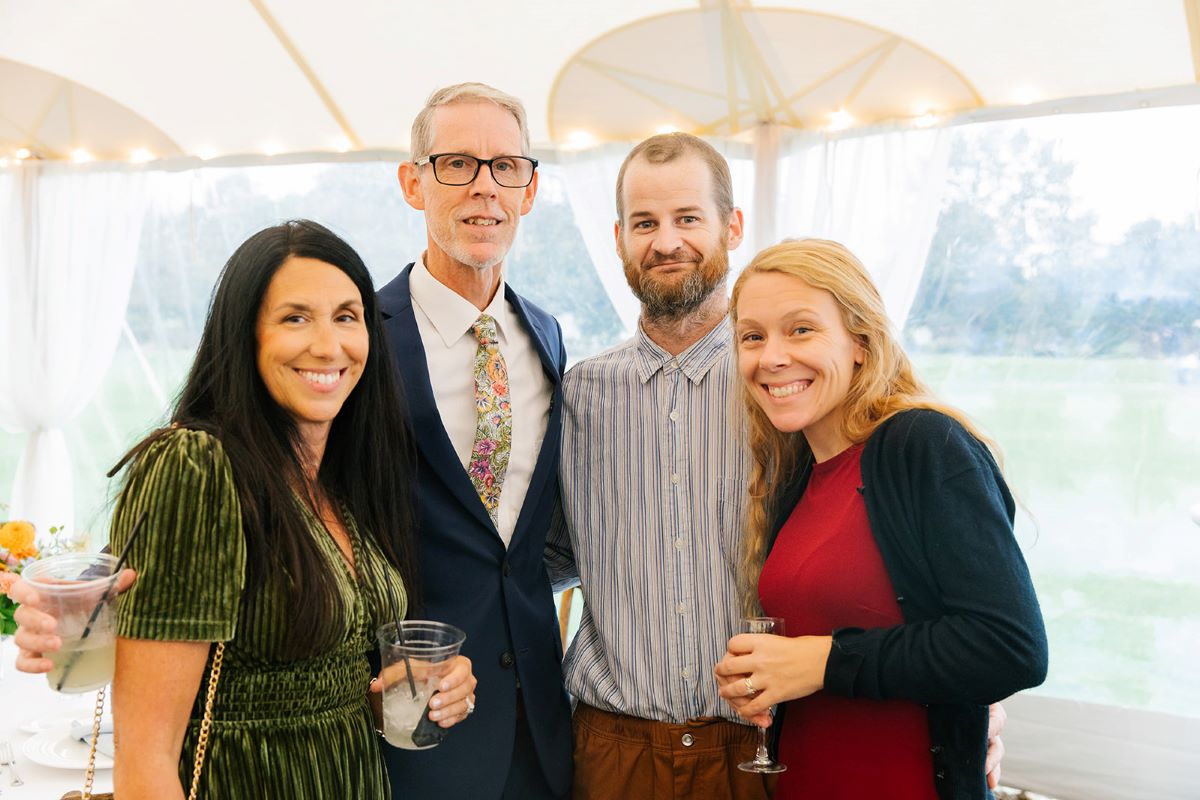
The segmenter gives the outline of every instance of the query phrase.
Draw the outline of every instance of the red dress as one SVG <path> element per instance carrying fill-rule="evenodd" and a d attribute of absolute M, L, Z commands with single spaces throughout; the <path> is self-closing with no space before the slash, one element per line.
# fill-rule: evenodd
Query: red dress
<path fill-rule="evenodd" d="M 879 628 L 903 623 L 891 582 L 870 529 L 864 501 L 857 489 L 861 484 L 860 464 L 863 446 L 858 444 L 814 468 L 804 495 L 782 528 L 759 579 L 759 596 L 766 614 L 785 618 L 786 635 L 828 635 L 840 627 Z M 779 760 L 789 768 L 780 777 L 774 800 L 860 800 L 877 797 L 892 800 L 936 800 L 926 710 L 918 703 L 901 700 L 880 701 L 833 696 L 820 692 L 788 703 L 781 736 Z"/>

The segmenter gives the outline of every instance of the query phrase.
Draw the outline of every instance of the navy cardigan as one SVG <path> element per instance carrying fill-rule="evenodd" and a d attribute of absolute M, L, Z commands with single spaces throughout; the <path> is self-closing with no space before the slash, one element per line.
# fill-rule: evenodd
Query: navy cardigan
<path fill-rule="evenodd" d="M 880 425 L 867 440 L 861 461 L 862 487 L 869 522 L 904 617 L 904 624 L 888 628 L 835 630 L 825 674 L 825 691 L 838 696 L 878 699 L 906 699 L 927 705 L 936 787 L 941 800 L 972 800 L 991 797 L 984 774 L 988 705 L 1045 680 L 1049 650 L 1041 613 L 1024 559 L 1013 535 L 1014 501 L 990 452 L 957 421 L 936 411 L 921 409 L 901 412 Z M 805 489 L 811 469 L 805 466 L 780 493 L 773 536 L 777 536 Z"/>

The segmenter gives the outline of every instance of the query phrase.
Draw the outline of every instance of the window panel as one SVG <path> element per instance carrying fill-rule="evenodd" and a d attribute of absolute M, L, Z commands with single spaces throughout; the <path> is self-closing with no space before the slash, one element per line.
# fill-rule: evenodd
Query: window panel
<path fill-rule="evenodd" d="M 1017 531 L 1035 577 L 1051 642 L 1050 679 L 1035 693 L 1200 718 L 1200 674 L 1191 666 L 1200 633 L 1200 531 L 1189 517 L 1200 496 L 1200 235 L 1197 229 L 1200 110 L 1192 107 L 981 124 L 955 129 L 949 179 L 939 223 L 905 333 L 906 345 L 923 375 L 943 398 L 969 411 L 1003 447 L 1007 473 L 1023 505 Z"/>

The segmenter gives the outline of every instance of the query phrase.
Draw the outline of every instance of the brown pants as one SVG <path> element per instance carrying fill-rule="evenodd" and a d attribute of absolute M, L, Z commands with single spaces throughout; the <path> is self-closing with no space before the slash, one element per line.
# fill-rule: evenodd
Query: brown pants
<path fill-rule="evenodd" d="M 768 800 L 775 778 L 740 771 L 736 764 L 752 759 L 757 745 L 757 729 L 716 718 L 701 718 L 677 725 L 615 714 L 579 702 L 573 717 L 574 759 L 573 800 Z"/>

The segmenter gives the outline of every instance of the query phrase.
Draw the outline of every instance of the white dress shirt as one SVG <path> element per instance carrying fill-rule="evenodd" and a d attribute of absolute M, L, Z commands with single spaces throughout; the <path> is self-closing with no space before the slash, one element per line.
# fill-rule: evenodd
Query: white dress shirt
<path fill-rule="evenodd" d="M 496 318 L 500 351 L 508 370 L 512 416 L 512 445 L 496 516 L 497 530 L 506 547 L 512 538 L 548 424 L 553 387 L 544 370 L 533 340 L 506 298 L 503 278 L 489 306 L 482 311 L 431 275 L 421 259 L 416 261 L 410 276 L 410 289 L 417 325 L 423 342 L 431 385 L 442 423 L 465 472 L 473 447 L 476 425 L 474 362 L 479 342 L 470 328 L 482 313 Z"/>

